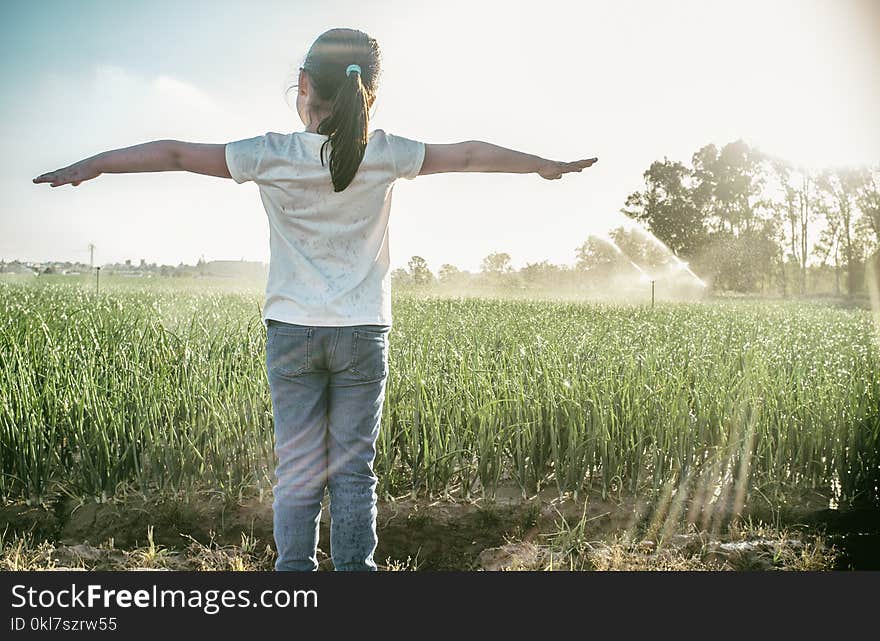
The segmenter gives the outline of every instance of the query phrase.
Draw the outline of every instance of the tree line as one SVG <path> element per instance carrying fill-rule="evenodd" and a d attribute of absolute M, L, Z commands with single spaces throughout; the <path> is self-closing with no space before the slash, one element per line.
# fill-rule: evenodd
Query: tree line
<path fill-rule="evenodd" d="M 697 274 L 713 290 L 745 293 L 858 295 L 865 292 L 871 264 L 880 269 L 880 167 L 843 167 L 814 170 L 801 167 L 737 140 L 720 148 L 710 143 L 694 153 L 689 164 L 667 158 L 653 162 L 643 174 L 644 187 L 627 197 L 621 212 L 640 225 L 622 226 L 609 231 L 607 237 L 592 236 L 576 249 L 578 262 L 570 267 L 542 261 L 514 271 L 509 253 L 495 252 L 483 259 L 479 273 L 472 274 L 445 263 L 434 276 L 423 257 L 413 256 L 406 268 L 393 271 L 392 280 L 401 285 L 427 286 L 434 284 L 457 286 L 487 285 L 524 289 L 549 286 L 578 290 L 637 283 L 658 278 L 678 278 L 678 284 L 695 283 Z"/>
<path fill-rule="evenodd" d="M 719 289 L 747 292 L 776 290 L 782 293 L 809 293 L 808 273 L 811 266 L 832 268 L 834 293 L 851 295 L 865 291 L 866 264 L 876 259 L 880 240 L 880 167 L 845 167 L 811 170 L 766 154 L 739 139 L 720 148 L 710 143 L 693 154 L 690 165 L 667 159 L 653 162 L 643 175 L 645 187 L 629 196 L 622 211 L 645 226 Z"/>

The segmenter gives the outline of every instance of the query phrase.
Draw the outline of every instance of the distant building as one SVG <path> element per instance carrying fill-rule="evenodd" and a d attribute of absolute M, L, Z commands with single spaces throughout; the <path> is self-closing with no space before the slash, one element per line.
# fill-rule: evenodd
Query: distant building
<path fill-rule="evenodd" d="M 136 266 L 130 259 L 122 263 L 107 263 L 98 267 L 101 271 L 101 276 L 117 276 L 130 278 L 179 277 L 206 277 L 236 279 L 251 281 L 256 280 L 265 280 L 268 274 L 268 266 L 264 263 L 255 261 L 233 260 L 208 261 L 200 260 L 196 266 L 181 263 L 176 266 L 148 263 L 142 258 Z M 84 263 L 64 261 L 30 262 L 15 260 L 10 262 L 0 261 L 0 273 L 29 275 L 52 274 L 71 276 L 82 276 L 96 273 L 95 269 Z"/>

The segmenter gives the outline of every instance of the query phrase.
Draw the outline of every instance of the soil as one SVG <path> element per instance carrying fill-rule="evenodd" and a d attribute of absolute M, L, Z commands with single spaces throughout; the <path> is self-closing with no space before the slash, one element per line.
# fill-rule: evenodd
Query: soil
<path fill-rule="evenodd" d="M 497 493 L 493 500 L 460 501 L 388 500 L 379 502 L 377 525 L 379 544 L 374 558 L 381 565 L 423 570 L 534 569 L 545 566 L 560 532 L 576 532 L 579 550 L 599 551 L 599 561 L 613 553 L 602 542 L 630 540 L 633 555 L 656 555 L 659 549 L 673 550 L 687 558 L 697 553 L 705 561 L 746 569 L 756 569 L 754 559 L 744 559 L 748 555 L 763 559 L 774 556 L 774 545 L 784 544 L 796 552 L 803 543 L 755 540 L 745 546 L 743 538 L 730 539 L 731 526 L 745 521 L 767 523 L 805 533 L 821 533 L 837 550 L 834 569 L 879 569 L 880 511 L 871 509 L 844 511 L 826 509 L 821 496 L 784 507 L 757 509 L 736 519 L 724 509 L 682 511 L 687 517 L 675 531 L 655 527 L 664 520 L 645 500 L 591 496 L 577 500 L 548 493 L 526 499 L 514 490 Z M 259 547 L 273 546 L 271 502 L 252 499 L 233 503 L 206 494 L 152 499 L 126 497 L 100 504 L 63 498 L 48 506 L 6 505 L 0 509 L 0 534 L 29 534 L 34 541 L 48 541 L 62 549 L 85 551 L 109 544 L 116 550 L 135 549 L 154 544 L 170 550 L 184 550 L 195 541 L 205 545 L 241 545 L 243 533 Z M 329 515 L 326 506 L 322 514 L 320 548 L 329 553 Z M 333 568 L 326 553 L 321 567 Z M 639 564 L 624 566 L 642 569 Z"/>

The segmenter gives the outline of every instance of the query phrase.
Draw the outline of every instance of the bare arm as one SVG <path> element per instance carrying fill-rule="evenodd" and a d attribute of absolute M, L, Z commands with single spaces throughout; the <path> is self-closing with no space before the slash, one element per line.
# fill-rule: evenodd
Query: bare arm
<path fill-rule="evenodd" d="M 226 164 L 224 144 L 211 144 L 191 143 L 172 140 L 160 140 L 100 153 L 63 168 L 42 175 L 34 179 L 34 183 L 49 183 L 53 187 L 69 184 L 77 186 L 82 182 L 95 178 L 103 173 L 122 173 L 176 171 L 184 171 L 226 178 L 231 178 Z"/>
<path fill-rule="evenodd" d="M 593 158 L 571 162 L 563 162 L 553 161 L 480 141 L 468 141 L 454 144 L 427 144 L 423 164 L 419 175 L 453 172 L 494 172 L 517 173 L 537 173 L 545 179 L 559 179 L 564 173 L 579 172 L 597 162 L 598 158 Z"/>

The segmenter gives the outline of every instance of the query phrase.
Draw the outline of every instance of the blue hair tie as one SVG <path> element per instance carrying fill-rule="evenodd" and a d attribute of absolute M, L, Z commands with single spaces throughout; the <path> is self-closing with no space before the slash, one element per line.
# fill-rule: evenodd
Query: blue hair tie
<path fill-rule="evenodd" d="M 358 73 L 362 75 L 362 71 L 360 66 L 356 64 L 352 64 L 347 67 L 346 72 L 346 76 L 349 76 L 353 71 Z"/>

